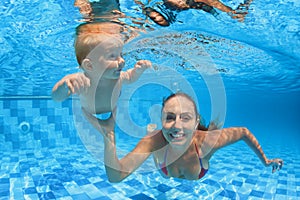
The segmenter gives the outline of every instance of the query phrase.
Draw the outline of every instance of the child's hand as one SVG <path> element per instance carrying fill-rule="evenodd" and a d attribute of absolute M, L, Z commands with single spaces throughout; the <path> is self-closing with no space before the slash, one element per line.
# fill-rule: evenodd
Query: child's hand
<path fill-rule="evenodd" d="M 142 72 L 147 69 L 152 67 L 152 65 L 151 61 L 147 60 L 140 60 L 135 64 L 134 68 L 139 72 Z"/>
<path fill-rule="evenodd" d="M 89 87 L 90 87 L 90 79 L 87 77 L 82 73 L 74 73 L 76 74 L 71 74 L 66 76 L 63 78 L 64 84 L 68 87 L 72 94 L 76 94 L 75 93 L 79 94 L 83 91 Z"/>

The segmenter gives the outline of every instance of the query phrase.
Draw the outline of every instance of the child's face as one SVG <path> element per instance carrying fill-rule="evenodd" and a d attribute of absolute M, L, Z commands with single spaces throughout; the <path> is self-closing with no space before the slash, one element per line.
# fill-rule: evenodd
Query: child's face
<path fill-rule="evenodd" d="M 120 76 L 122 68 L 123 69 L 125 62 L 122 56 L 123 45 L 121 41 L 117 39 L 113 38 L 111 38 L 101 42 L 101 44 L 94 50 L 93 51 L 93 55 L 94 53 L 95 57 L 91 59 L 93 67 L 93 73 L 94 73 L 100 76 L 100 78 L 114 79 L 118 79 Z"/>

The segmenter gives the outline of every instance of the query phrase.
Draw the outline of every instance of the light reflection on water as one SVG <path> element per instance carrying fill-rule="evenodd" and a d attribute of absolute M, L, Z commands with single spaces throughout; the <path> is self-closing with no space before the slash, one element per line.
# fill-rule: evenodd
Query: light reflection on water
<path fill-rule="evenodd" d="M 297 12 L 299 5 L 296 1 L 290 1 L 281 3 L 278 7 L 270 7 L 267 2 L 255 2 L 252 6 L 249 14 L 244 23 L 238 23 L 226 17 L 219 20 L 214 19 L 200 12 L 183 12 L 180 16 L 186 24 L 175 24 L 169 28 L 173 30 L 189 30 L 183 39 L 196 38 L 205 50 L 209 53 L 223 77 L 225 82 L 235 82 L 228 87 L 238 88 L 237 82 L 242 85 L 250 85 L 256 89 L 271 88 L 280 91 L 289 90 L 295 91 L 299 90 L 300 80 L 298 48 L 299 44 L 299 22 Z M 12 2 L 4 1 L 0 4 L 2 17 L 0 62 L 3 73 L 1 83 L 5 86 L 0 93 L 2 95 L 8 95 L 15 94 L 13 86 L 19 86 L 18 95 L 32 95 L 32 87 L 42 84 L 42 87 L 36 87 L 35 94 L 48 95 L 52 85 L 62 76 L 61 69 L 65 74 L 77 71 L 73 45 L 74 33 L 74 28 L 79 24 L 80 14 L 71 2 L 47 2 L 34 1 Z M 121 9 L 126 9 L 126 14 L 130 14 L 130 8 L 132 8 L 132 16 L 140 16 L 139 9 L 131 2 L 121 1 Z M 168 55 L 175 59 L 177 55 Z M 273 88 L 272 82 L 277 82 Z M 187 75 L 194 78 L 192 73 Z M 191 69 L 187 65 L 185 69 Z M 36 88 L 44 88 L 38 91 Z M 283 11 L 289 10 L 289 13 Z M 169 29 L 161 29 L 167 31 Z M 190 45 L 186 43 L 182 45 Z"/>

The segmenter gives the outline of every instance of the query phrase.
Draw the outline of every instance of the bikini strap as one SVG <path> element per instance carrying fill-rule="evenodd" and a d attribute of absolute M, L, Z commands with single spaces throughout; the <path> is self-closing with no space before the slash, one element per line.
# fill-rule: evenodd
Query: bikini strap
<path fill-rule="evenodd" d="M 195 145 L 196 151 L 199 158 L 200 156 L 199 151 L 196 143 L 194 143 Z"/>
<path fill-rule="evenodd" d="M 196 142 L 195 145 L 196 150 L 200 163 L 201 168 L 203 168 L 202 162 L 202 158 L 201 160 L 199 152 Z"/>

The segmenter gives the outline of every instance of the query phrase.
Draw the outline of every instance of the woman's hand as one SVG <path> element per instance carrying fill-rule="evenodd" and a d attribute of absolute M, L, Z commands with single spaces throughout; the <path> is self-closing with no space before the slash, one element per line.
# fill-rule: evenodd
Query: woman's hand
<path fill-rule="evenodd" d="M 116 112 L 116 107 L 113 111 L 108 119 L 102 120 L 99 119 L 95 117 L 95 116 L 88 112 L 83 108 L 82 109 L 83 113 L 86 118 L 103 136 L 107 136 L 109 133 L 114 132 L 115 125 L 115 121 L 114 117 Z"/>
<path fill-rule="evenodd" d="M 282 168 L 283 164 L 283 160 L 281 159 L 271 159 L 273 160 L 268 160 L 266 164 L 268 165 L 266 166 L 270 166 L 271 164 L 272 168 L 272 173 L 273 173 L 280 170 Z"/>

